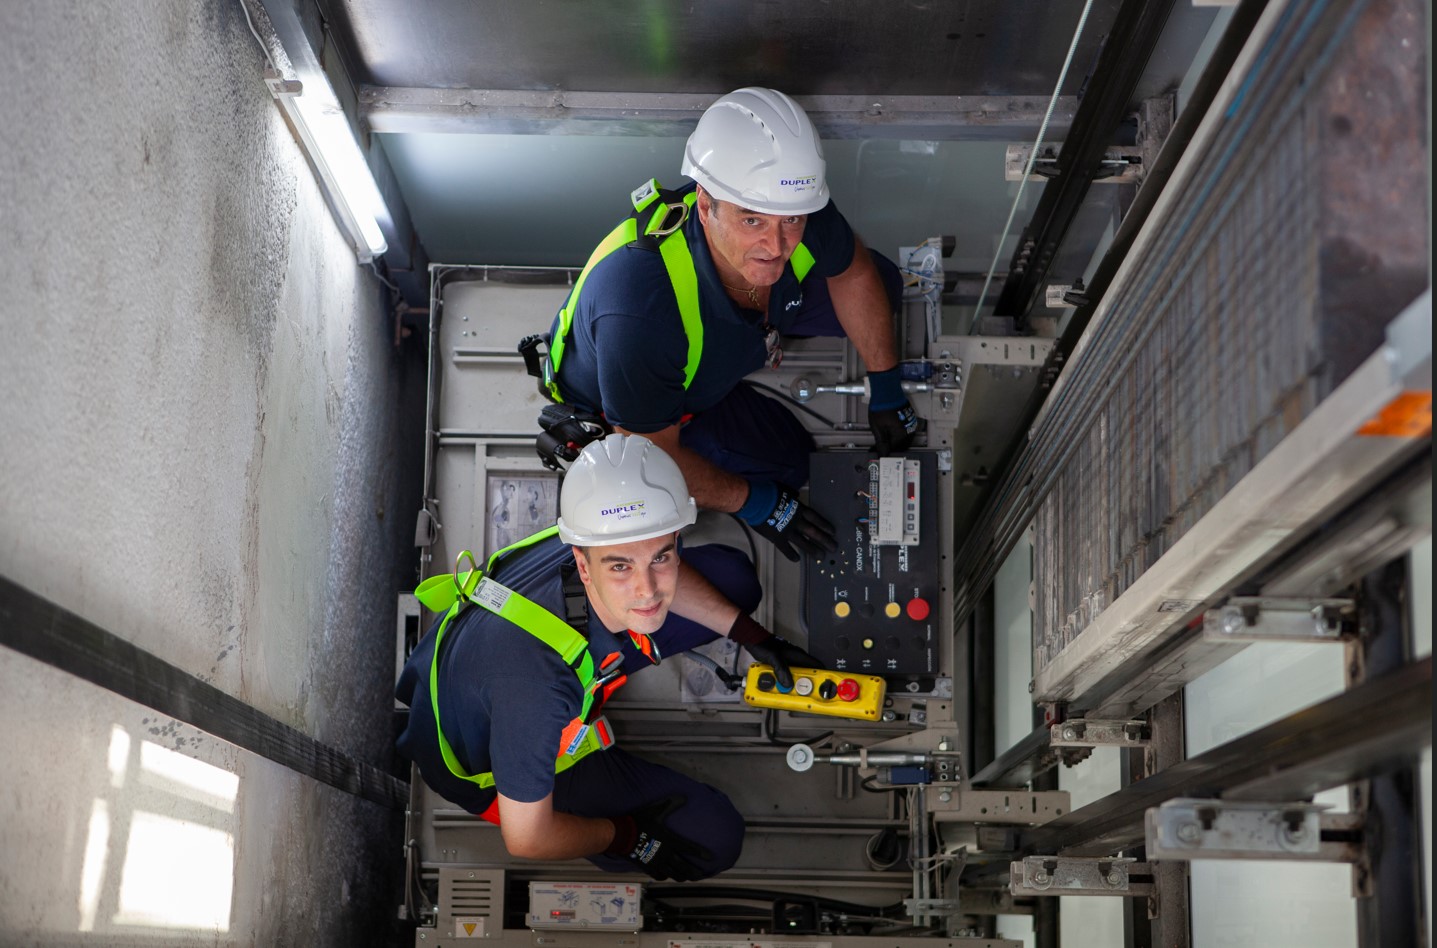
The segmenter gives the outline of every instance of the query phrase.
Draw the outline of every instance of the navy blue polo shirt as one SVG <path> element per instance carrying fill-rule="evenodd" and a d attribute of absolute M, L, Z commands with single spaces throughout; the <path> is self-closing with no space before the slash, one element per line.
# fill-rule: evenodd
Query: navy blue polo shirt
<path fill-rule="evenodd" d="M 742 378 L 763 366 L 766 358 L 764 315 L 740 308 L 729 298 L 718 277 L 697 211 L 690 214 L 683 231 L 694 261 L 704 335 L 700 365 L 687 392 L 683 385 L 689 346 L 674 291 L 659 252 L 623 246 L 594 266 L 585 281 L 557 378 L 565 397 L 577 406 L 604 413 L 611 423 L 640 434 L 658 431 L 678 423 L 685 414 L 702 412 L 720 401 Z M 816 261 L 805 282 L 836 276 L 847 269 L 853 258 L 854 234 L 831 200 L 825 208 L 808 216 L 802 240 Z M 786 331 L 801 307 L 804 292 L 790 265 L 771 289 L 767 321 L 781 332 Z M 694 190 L 692 182 L 681 193 Z"/>
<path fill-rule="evenodd" d="M 439 711 L 444 733 L 464 769 L 471 774 L 493 771 L 498 791 L 518 802 L 537 802 L 553 792 L 555 759 L 562 731 L 581 710 L 583 696 L 576 677 L 557 652 L 526 631 L 480 607 L 471 605 L 457 616 L 445 634 L 438 671 Z M 495 798 L 495 791 L 453 776 L 443 760 L 435 731 L 429 685 L 437 622 L 410 656 L 398 680 L 396 696 L 411 708 L 408 723 L 397 742 L 400 752 L 417 764 L 425 782 L 443 797 L 475 813 L 483 812 Z M 493 578 L 562 618 L 565 614 L 561 570 L 573 566 L 573 550 L 556 536 L 506 556 L 494 570 Z M 619 639 L 593 620 L 588 624 L 589 648 L 597 668 L 605 656 L 621 649 Z"/>

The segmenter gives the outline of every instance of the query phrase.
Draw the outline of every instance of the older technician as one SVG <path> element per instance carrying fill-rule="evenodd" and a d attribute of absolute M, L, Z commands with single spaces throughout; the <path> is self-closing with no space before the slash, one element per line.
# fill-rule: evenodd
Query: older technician
<path fill-rule="evenodd" d="M 816 662 L 800 649 L 774 636 L 748 616 L 762 595 L 750 562 L 741 552 L 718 544 L 679 551 L 679 531 L 695 520 L 696 506 L 674 461 L 645 438 L 615 435 L 586 446 L 561 485 L 558 525 L 492 555 L 484 570 L 464 569 L 426 581 L 416 593 L 427 606 L 445 616 L 411 654 L 396 690 L 411 712 L 398 744 L 436 793 L 498 825 L 511 855 L 542 860 L 585 858 L 608 871 L 638 870 L 658 879 L 694 880 L 721 872 L 737 861 L 744 833 L 743 819 L 722 792 L 666 767 L 608 747 L 613 737 L 598 711 L 626 676 L 725 633 L 792 684 L 788 666 L 816 667 Z"/>
<path fill-rule="evenodd" d="M 846 335 L 866 365 L 870 392 L 869 419 L 879 453 L 904 450 L 914 437 L 918 420 L 901 387 L 893 326 L 902 284 L 896 265 L 865 248 L 830 199 L 820 141 L 805 111 L 784 93 L 764 88 L 743 88 L 722 97 L 706 110 L 686 146 L 682 171 L 695 182 L 672 192 L 651 181 L 633 193 L 634 212 L 597 247 L 552 327 L 544 379 L 551 398 L 603 416 L 620 431 L 645 434 L 675 458 L 701 508 L 736 513 L 790 558 L 833 548 L 832 526 L 796 498 L 806 480 L 813 441 L 789 409 L 740 382 L 747 374 L 781 359 L 783 336 Z"/>

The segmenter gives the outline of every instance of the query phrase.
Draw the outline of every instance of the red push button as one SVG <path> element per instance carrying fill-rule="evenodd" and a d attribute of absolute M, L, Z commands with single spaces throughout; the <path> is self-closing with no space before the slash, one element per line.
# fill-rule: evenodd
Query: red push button
<path fill-rule="evenodd" d="M 853 678 L 844 679 L 838 684 L 837 695 L 841 701 L 851 702 L 857 700 L 860 694 L 860 686 Z"/>
<path fill-rule="evenodd" d="M 915 621 L 922 621 L 928 618 L 930 614 L 930 606 L 926 599 L 920 598 L 914 598 L 907 603 L 906 607 L 906 611 L 909 618 Z"/>

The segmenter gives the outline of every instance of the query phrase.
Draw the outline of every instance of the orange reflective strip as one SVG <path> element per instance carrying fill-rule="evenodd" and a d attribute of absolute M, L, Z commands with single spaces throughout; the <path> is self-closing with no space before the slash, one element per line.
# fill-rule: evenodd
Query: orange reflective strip
<path fill-rule="evenodd" d="M 1361 436 L 1386 436 L 1412 438 L 1423 437 L 1430 433 L 1432 421 L 1432 400 L 1430 391 L 1404 391 L 1388 403 L 1371 419 L 1358 429 L 1357 434 Z"/>

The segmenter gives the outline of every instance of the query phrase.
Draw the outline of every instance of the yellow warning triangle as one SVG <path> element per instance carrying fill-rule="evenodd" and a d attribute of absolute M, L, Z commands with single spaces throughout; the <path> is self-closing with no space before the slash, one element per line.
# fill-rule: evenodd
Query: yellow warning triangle
<path fill-rule="evenodd" d="M 466 935 L 472 936 L 477 926 L 477 923 L 462 923 L 465 930 Z"/>

